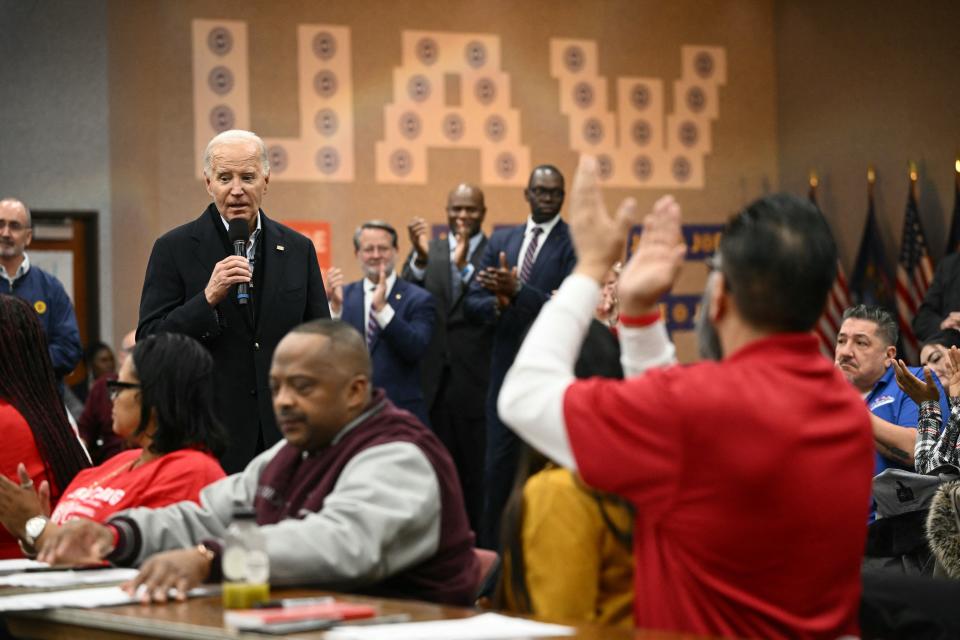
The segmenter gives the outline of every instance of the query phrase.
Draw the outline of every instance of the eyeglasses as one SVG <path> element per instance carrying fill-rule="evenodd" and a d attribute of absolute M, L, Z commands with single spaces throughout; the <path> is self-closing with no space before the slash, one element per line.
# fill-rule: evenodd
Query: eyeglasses
<path fill-rule="evenodd" d="M 5 228 L 9 228 L 10 232 L 14 233 L 22 231 L 28 227 L 17 221 L 12 221 L 0 220 L 0 232 Z"/>
<path fill-rule="evenodd" d="M 140 389 L 141 385 L 138 383 L 133 383 L 123 382 L 116 380 L 108 380 L 106 385 L 109 395 L 111 401 L 115 401 L 118 396 L 123 390 L 130 389 Z"/>

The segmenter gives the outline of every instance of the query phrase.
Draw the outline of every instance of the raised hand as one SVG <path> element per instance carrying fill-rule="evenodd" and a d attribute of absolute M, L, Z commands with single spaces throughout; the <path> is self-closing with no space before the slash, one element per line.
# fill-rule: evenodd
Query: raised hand
<path fill-rule="evenodd" d="M 186 599 L 189 590 L 199 585 L 209 576 L 211 561 L 195 548 L 189 548 L 164 552 L 151 556 L 142 566 L 138 575 L 120 587 L 131 596 L 138 597 L 142 603 L 156 602 L 166 602 L 173 590 L 173 598 L 181 601 Z"/>
<path fill-rule="evenodd" d="M 251 282 L 251 273 L 248 259 L 243 256 L 229 256 L 216 263 L 204 292 L 207 302 L 212 307 L 217 305 L 225 299 L 231 287 L 242 282 Z"/>
<path fill-rule="evenodd" d="M 386 297 L 387 293 L 386 288 L 386 284 L 387 276 L 385 272 L 385 264 L 380 264 L 379 271 L 379 278 L 374 289 L 371 304 L 372 308 L 377 312 L 381 311 L 386 304 Z"/>
<path fill-rule="evenodd" d="M 466 232 L 463 227 L 463 225 L 459 225 L 455 235 L 456 239 L 456 244 L 453 256 L 453 261 L 457 268 L 461 270 L 465 268 L 467 263 L 467 256 L 469 241 Z"/>
<path fill-rule="evenodd" d="M 953 345 L 947 352 L 947 358 L 946 365 L 948 376 L 948 385 L 947 383 L 949 397 L 960 397 L 960 349 Z"/>
<path fill-rule="evenodd" d="M 408 232 L 410 239 L 412 245 L 417 254 L 416 260 L 421 261 L 427 260 L 428 256 L 428 246 L 430 234 L 430 230 L 426 221 L 420 217 L 414 217 L 408 225 Z"/>
<path fill-rule="evenodd" d="M 570 229 L 578 260 L 576 271 L 601 282 L 609 269 L 622 257 L 628 230 L 636 221 L 636 201 L 631 197 L 622 202 L 615 216 L 611 217 L 607 211 L 597 177 L 596 159 L 591 156 L 582 155 L 574 178 L 570 201 Z"/>
<path fill-rule="evenodd" d="M 332 311 L 337 314 L 341 313 L 343 301 L 343 289 L 344 277 L 341 269 L 336 267 L 331 267 L 327 272 L 324 279 L 326 296 Z"/>
<path fill-rule="evenodd" d="M 672 196 L 666 195 L 657 200 L 652 211 L 643 218 L 643 233 L 633 254 L 622 270 L 617 288 L 621 314 L 633 316 L 645 314 L 653 311 L 660 297 L 670 290 L 678 277 L 686 251 L 681 232 L 681 213 L 679 205 Z"/>
<path fill-rule="evenodd" d="M 892 362 L 895 372 L 896 381 L 898 385 L 918 406 L 925 400 L 938 401 L 940 396 L 939 391 L 933 379 L 933 375 L 929 367 L 923 367 L 925 382 L 923 382 L 910 372 L 904 361 L 894 359 Z"/>
<path fill-rule="evenodd" d="M 499 306 L 506 306 L 516 295 L 519 288 L 519 280 L 516 267 L 509 268 L 505 252 L 499 252 L 499 267 L 488 267 L 476 275 L 478 281 L 483 287 L 492 292 L 497 296 Z"/>

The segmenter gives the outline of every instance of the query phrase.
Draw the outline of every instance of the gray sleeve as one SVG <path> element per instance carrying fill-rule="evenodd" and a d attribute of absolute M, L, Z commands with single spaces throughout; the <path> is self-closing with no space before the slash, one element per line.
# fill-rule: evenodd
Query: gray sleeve
<path fill-rule="evenodd" d="M 139 532 L 141 546 L 132 564 L 138 566 L 151 555 L 162 551 L 190 547 L 205 539 L 221 539 L 230 523 L 234 504 L 239 503 L 252 506 L 258 481 L 263 469 L 285 442 L 281 441 L 255 458 L 243 472 L 229 476 L 207 486 L 200 493 L 200 503 L 184 501 L 159 509 L 135 508 L 118 513 L 117 527 L 124 528 L 123 520 L 128 519 L 134 523 Z"/>
<path fill-rule="evenodd" d="M 351 587 L 377 582 L 431 557 L 439 546 L 440 528 L 440 493 L 438 480 L 431 464 L 422 451 L 413 443 L 396 442 L 369 448 L 352 459 L 343 470 L 332 492 L 328 495 L 320 512 L 262 527 L 267 543 L 272 583 L 310 583 Z"/>

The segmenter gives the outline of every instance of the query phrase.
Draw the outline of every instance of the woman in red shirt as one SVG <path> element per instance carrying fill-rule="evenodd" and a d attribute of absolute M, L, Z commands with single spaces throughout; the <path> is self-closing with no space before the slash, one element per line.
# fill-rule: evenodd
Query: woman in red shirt
<path fill-rule="evenodd" d="M 0 523 L 32 549 L 56 527 L 74 517 L 103 521 L 115 512 L 134 507 L 160 507 L 184 500 L 197 501 L 201 488 L 225 476 L 214 455 L 221 452 L 225 443 L 224 431 L 213 414 L 213 361 L 208 352 L 194 339 L 179 334 L 161 334 L 139 341 L 121 368 L 117 380 L 107 382 L 113 401 L 113 430 L 134 447 L 109 459 L 99 466 L 80 472 L 66 488 L 52 514 L 37 494 L 0 478 Z"/>
<path fill-rule="evenodd" d="M 25 301 L 11 295 L 0 295 L 0 431 L 4 443 L 0 450 L 0 475 L 8 485 L 20 490 L 11 480 L 18 480 L 28 487 L 44 485 L 47 498 L 58 499 L 60 488 L 68 485 L 79 471 L 89 466 L 87 457 L 69 424 L 54 374 L 43 329 L 37 318 L 37 312 Z M 15 537 L 0 528 L 0 558 L 14 558 L 22 556 Z M 0 499 L 0 513 L 6 514 L 9 507 Z M 17 472 L 18 465 L 23 468 L 19 478 Z"/>

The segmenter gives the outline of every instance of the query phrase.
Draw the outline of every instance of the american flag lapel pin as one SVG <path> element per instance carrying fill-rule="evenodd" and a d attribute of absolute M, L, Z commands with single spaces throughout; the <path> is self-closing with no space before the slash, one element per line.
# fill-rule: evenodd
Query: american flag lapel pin
<path fill-rule="evenodd" d="M 279 251 L 284 251 L 285 249 L 284 245 L 278 245 L 280 244 L 276 245 L 276 249 Z"/>

